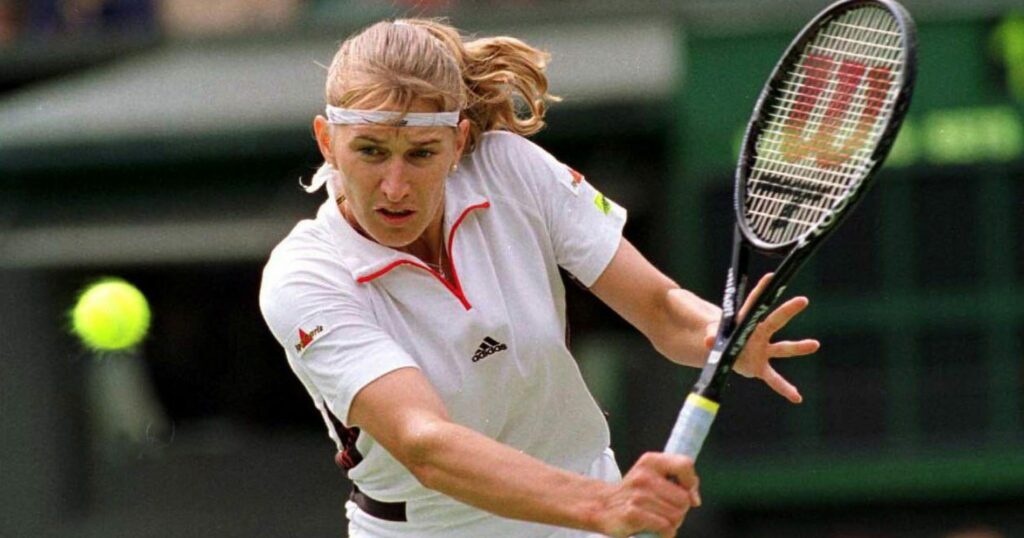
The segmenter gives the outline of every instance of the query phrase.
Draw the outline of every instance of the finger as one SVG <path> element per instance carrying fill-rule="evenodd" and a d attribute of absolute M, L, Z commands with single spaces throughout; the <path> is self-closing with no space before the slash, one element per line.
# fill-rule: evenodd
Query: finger
<path fill-rule="evenodd" d="M 670 506 L 661 507 L 655 511 L 649 512 L 644 516 L 650 521 L 658 523 L 654 526 L 648 524 L 641 527 L 646 530 L 651 530 L 663 535 L 671 538 L 676 536 L 676 532 L 683 522 L 692 505 L 690 502 L 687 502 L 680 506 L 668 507 Z M 684 496 L 689 500 L 688 492 L 684 492 Z"/>
<path fill-rule="evenodd" d="M 691 503 L 692 507 L 701 507 L 702 501 L 699 490 L 699 476 L 697 482 L 689 491 Z"/>
<path fill-rule="evenodd" d="M 686 507 L 682 512 L 680 516 L 672 521 L 672 528 L 668 534 L 666 534 L 666 538 L 674 538 L 678 535 L 678 531 L 685 519 L 689 510 L 689 507 Z"/>
<path fill-rule="evenodd" d="M 693 460 L 689 457 L 672 454 L 663 454 L 666 458 L 664 476 L 671 477 L 672 483 L 676 488 L 680 488 L 685 491 L 695 486 L 697 482 L 697 477 L 695 472 Z"/>
<path fill-rule="evenodd" d="M 639 513 L 633 515 L 626 524 L 624 531 L 628 530 L 628 534 L 622 534 L 625 536 L 634 536 L 638 533 L 654 533 L 663 538 L 671 538 L 675 537 L 678 526 L 669 518 L 645 512 L 641 514 Z"/>
<path fill-rule="evenodd" d="M 662 487 L 671 489 L 677 496 L 680 492 L 685 497 L 685 492 L 693 487 L 697 482 L 693 459 L 682 455 L 667 453 L 648 452 L 642 455 L 635 466 L 652 473 L 661 479 Z M 675 501 L 685 501 L 685 498 L 675 498 Z"/>
<path fill-rule="evenodd" d="M 713 348 L 716 338 L 716 336 L 712 334 L 713 335 L 709 335 L 705 336 L 704 341 L 704 345 L 709 351 Z"/>
<path fill-rule="evenodd" d="M 721 323 L 717 320 L 708 324 L 705 328 L 705 338 L 709 337 L 713 339 L 717 335 L 720 324 Z"/>
<path fill-rule="evenodd" d="M 677 519 L 682 517 L 691 504 L 691 498 L 689 492 L 666 480 L 662 480 L 665 484 L 659 487 L 652 487 L 646 488 L 646 495 L 637 497 L 634 506 L 637 511 L 637 517 L 644 517 L 639 514 L 645 514 L 659 518 L 664 518 L 662 525 L 669 525 Z M 671 501 L 667 496 L 674 497 Z M 668 490 L 672 490 L 669 494 Z"/>
<path fill-rule="evenodd" d="M 675 477 L 661 470 L 647 468 L 637 475 L 629 486 L 643 492 L 643 495 L 638 497 L 639 505 L 650 511 L 662 514 L 671 513 L 691 505 L 691 497 L 687 488 L 679 484 Z"/>
<path fill-rule="evenodd" d="M 645 494 L 635 498 L 631 508 L 626 516 L 630 522 L 629 526 L 635 530 L 645 530 L 659 533 L 668 533 L 667 536 L 675 536 L 675 532 L 681 524 L 691 505 L 691 494 L 663 476 L 658 476 L 655 481 L 646 481 L 635 486 L 643 488 Z"/>
<path fill-rule="evenodd" d="M 773 343 L 768 346 L 768 353 L 771 358 L 787 358 L 807 355 L 815 352 L 820 349 L 820 342 L 813 339 L 806 339 L 798 341 L 782 341 Z"/>
<path fill-rule="evenodd" d="M 802 397 L 796 387 L 771 367 L 769 365 L 765 370 L 764 374 L 762 378 L 769 387 L 792 403 L 797 404 L 802 403 Z"/>
<path fill-rule="evenodd" d="M 754 288 L 746 297 L 739 313 L 739 320 L 744 319 L 754 301 L 764 291 L 774 274 L 775 273 L 767 273 L 762 276 Z"/>
<path fill-rule="evenodd" d="M 798 314 L 808 306 L 809 300 L 805 297 L 801 296 L 790 299 L 777 308 L 768 315 L 760 325 L 770 335 L 780 330 L 784 327 Z"/>

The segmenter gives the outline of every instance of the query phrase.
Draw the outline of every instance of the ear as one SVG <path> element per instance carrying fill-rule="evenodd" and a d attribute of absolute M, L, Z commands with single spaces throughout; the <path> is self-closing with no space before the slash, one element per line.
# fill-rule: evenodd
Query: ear
<path fill-rule="evenodd" d="M 470 122 L 466 119 L 461 119 L 456 127 L 456 161 L 460 160 L 469 138 Z"/>
<path fill-rule="evenodd" d="M 325 117 L 321 115 L 317 115 L 313 123 L 313 127 L 318 147 L 325 161 L 333 166 L 334 162 L 331 146 L 331 139 L 330 126 Z"/>

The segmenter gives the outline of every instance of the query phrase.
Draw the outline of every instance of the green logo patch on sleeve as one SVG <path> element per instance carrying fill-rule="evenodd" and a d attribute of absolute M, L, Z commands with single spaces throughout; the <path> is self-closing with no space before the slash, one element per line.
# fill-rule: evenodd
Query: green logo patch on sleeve
<path fill-rule="evenodd" d="M 598 192 L 594 199 L 594 204 L 600 211 L 606 215 L 608 215 L 612 208 L 612 203 L 607 199 L 606 199 L 602 193 Z"/>

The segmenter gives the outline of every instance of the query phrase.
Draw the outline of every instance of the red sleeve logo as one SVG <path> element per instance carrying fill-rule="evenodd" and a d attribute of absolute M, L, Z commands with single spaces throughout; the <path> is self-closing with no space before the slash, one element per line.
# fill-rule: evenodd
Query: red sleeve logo
<path fill-rule="evenodd" d="M 577 189 L 580 183 L 585 179 L 584 176 L 572 168 L 568 166 L 572 179 L 572 188 Z"/>
<path fill-rule="evenodd" d="M 301 328 L 298 329 L 299 341 L 295 346 L 296 352 L 301 352 L 309 346 L 323 331 L 323 327 L 319 325 L 307 333 Z"/>

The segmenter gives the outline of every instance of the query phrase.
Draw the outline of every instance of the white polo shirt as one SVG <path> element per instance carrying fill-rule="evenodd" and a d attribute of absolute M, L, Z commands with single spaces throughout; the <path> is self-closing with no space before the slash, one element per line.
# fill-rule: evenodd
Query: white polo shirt
<path fill-rule="evenodd" d="M 580 175 L 525 138 L 505 132 L 484 133 L 475 151 L 464 158 L 446 186 L 444 228 L 451 268 L 449 283 L 414 256 L 377 244 L 353 230 L 331 199 L 324 203 L 314 220 L 303 220 L 274 250 L 264 272 L 259 303 L 268 325 L 285 350 L 290 365 L 323 414 L 328 409 L 346 425 L 351 401 L 363 387 L 386 373 L 408 366 L 420 369 L 440 395 L 452 420 L 555 466 L 585 474 L 610 444 L 605 418 L 589 392 L 566 345 L 565 291 L 557 267 L 563 267 L 585 286 L 590 286 L 607 266 L 618 247 L 627 213 L 588 184 Z M 392 524 L 416 530 L 416 536 L 473 535 L 500 518 L 425 488 L 364 431 L 354 444 L 363 458 L 348 474 L 364 494 L 383 502 L 406 502 L 408 522 Z M 330 436 L 339 444 L 339 434 L 327 419 Z M 549 535 L 532 531 L 515 536 Z"/>

